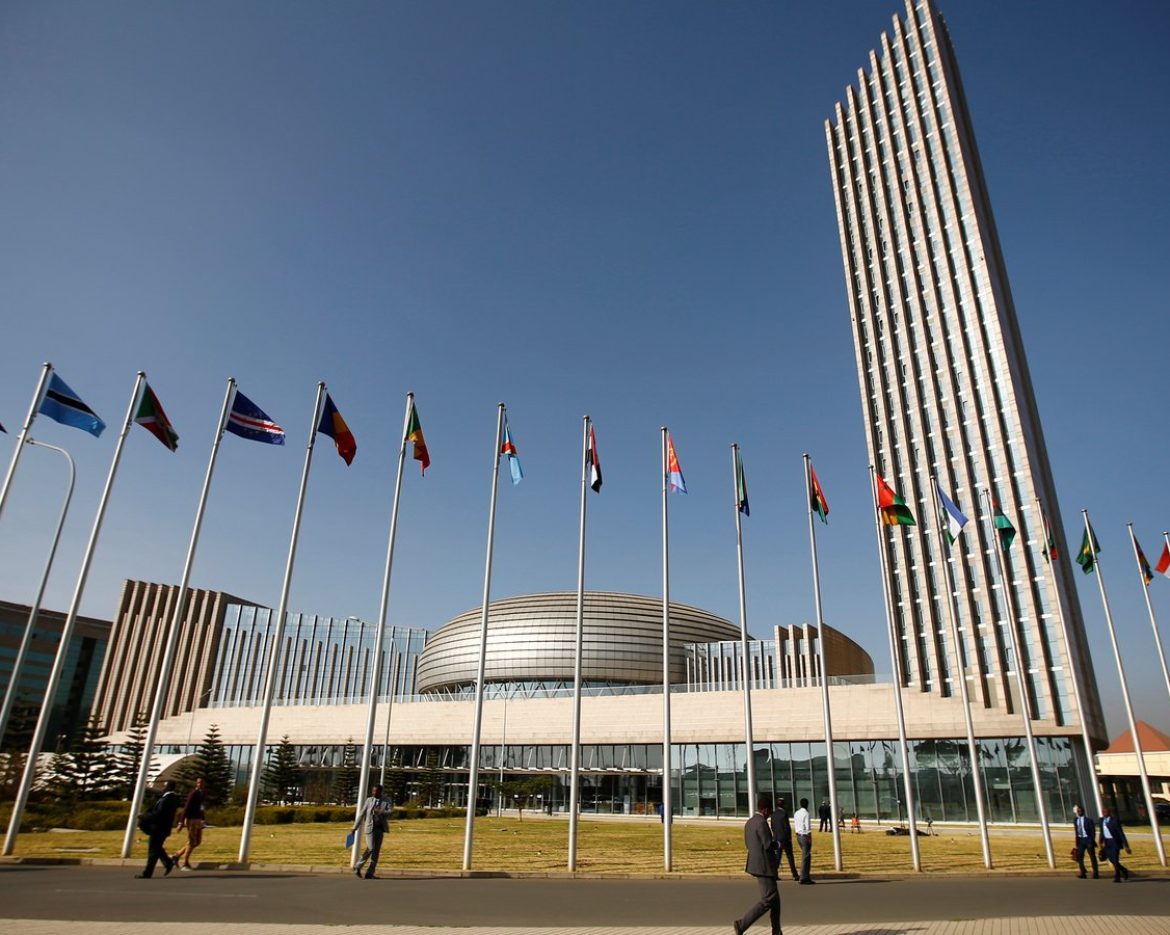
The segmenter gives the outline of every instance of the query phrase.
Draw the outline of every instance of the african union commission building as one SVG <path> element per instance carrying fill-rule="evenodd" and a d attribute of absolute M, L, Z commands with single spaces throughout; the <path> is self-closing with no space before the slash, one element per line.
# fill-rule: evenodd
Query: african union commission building
<path fill-rule="evenodd" d="M 584 596 L 581 806 L 584 811 L 653 813 L 667 783 L 675 812 L 687 815 L 747 815 L 749 756 L 759 791 L 793 800 L 829 798 L 830 761 L 840 813 L 896 819 L 909 797 L 919 817 L 976 822 L 978 798 L 993 822 L 1031 821 L 1092 799 L 1089 757 L 1106 739 L 1079 606 L 1066 563 L 1045 561 L 1046 522 L 1063 530 L 1025 354 L 958 68 L 946 27 L 930 2 L 910 0 L 824 126 L 869 454 L 877 476 L 912 503 L 934 503 L 937 488 L 962 505 L 971 522 L 952 546 L 926 509 L 915 526 L 881 526 L 880 548 L 894 676 L 878 682 L 871 657 L 845 634 L 828 626 L 782 625 L 747 642 L 746 666 L 738 627 L 698 608 L 675 604 L 669 610 L 670 769 L 664 778 L 662 606 L 658 597 L 595 591 Z M 392 788 L 456 806 L 467 802 L 481 613 L 478 607 L 434 629 L 394 627 L 373 659 L 374 626 L 362 620 L 291 614 L 283 628 L 268 744 L 286 736 L 297 752 L 304 786 L 326 786 L 347 755 L 347 741 L 365 735 L 371 679 L 378 680 L 373 762 Z M 576 634 L 576 593 L 518 595 L 492 602 L 488 618 L 477 802 L 494 808 L 501 781 L 543 776 L 542 806 L 559 812 L 568 808 Z M 253 754 L 274 612 L 218 592 L 192 593 L 158 739 L 160 768 L 171 769 L 217 724 L 243 779 Z M 114 625 L 94 708 L 118 741 L 149 706 L 174 588 L 128 581 Z M 1013 518 L 1018 537 L 1001 557 L 994 520 L 999 510 Z M 752 687 L 753 743 L 745 744 L 743 675 Z M 826 750 L 822 686 L 826 684 L 833 742 Z"/>

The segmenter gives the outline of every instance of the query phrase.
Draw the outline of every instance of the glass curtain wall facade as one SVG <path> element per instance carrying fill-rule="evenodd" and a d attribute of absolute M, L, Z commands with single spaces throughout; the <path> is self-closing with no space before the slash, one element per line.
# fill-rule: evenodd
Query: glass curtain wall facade
<path fill-rule="evenodd" d="M 661 803 L 662 747 L 654 744 L 605 744 L 582 746 L 581 810 L 588 813 L 654 815 Z M 672 753 L 675 814 L 686 817 L 743 818 L 750 814 L 744 745 L 732 743 L 676 744 Z M 885 740 L 835 742 L 834 748 L 839 818 L 896 823 L 905 819 L 902 776 L 896 738 Z M 913 741 L 909 747 L 918 819 L 965 823 L 978 822 L 966 738 Z M 386 768 L 402 798 L 417 798 L 425 805 L 466 805 L 469 750 L 467 746 L 390 746 Z M 520 778 L 547 777 L 540 807 L 556 812 L 568 811 L 569 745 L 484 745 L 482 748 L 480 806 L 496 809 L 499 783 Z M 978 743 L 989 821 L 1002 824 L 1038 822 L 1038 805 L 1023 738 L 982 738 Z M 786 799 L 791 807 L 805 797 L 813 804 L 829 797 L 825 744 L 817 742 L 757 743 L 754 747 L 758 793 Z M 1084 763 L 1068 737 L 1040 737 L 1037 742 L 1043 788 L 1049 814 L 1067 814 L 1080 801 Z M 294 745 L 303 780 L 302 789 L 328 789 L 333 772 L 343 767 L 344 744 Z M 253 747 L 234 744 L 225 748 L 237 769 L 237 781 L 246 781 Z M 374 746 L 373 768 L 380 771 L 386 747 Z M 159 754 L 193 752 L 195 747 L 163 746 Z"/>
<path fill-rule="evenodd" d="M 891 592 L 890 610 L 901 657 L 900 683 L 912 690 L 959 697 L 957 678 L 967 678 L 973 707 L 1021 712 L 1021 699 L 1013 697 L 1015 666 L 1023 666 L 1031 717 L 1076 727 L 1085 716 L 1094 739 L 1105 734 L 1079 606 L 1066 558 L 1046 566 L 1044 510 L 1059 540 L 1062 529 L 1051 472 L 1019 328 L 957 64 L 944 23 L 929 0 L 908 0 L 905 19 L 897 18 L 825 127 L 870 460 L 879 474 L 905 498 L 918 520 L 915 527 L 883 527 L 881 536 Z M 1006 586 L 1014 596 L 1015 618 L 1010 615 L 996 563 L 985 488 L 1020 534 L 1007 557 Z M 934 525 L 932 475 L 971 520 L 952 550 Z M 946 564 L 953 566 L 961 647 L 950 645 Z M 1075 666 L 1080 672 L 1086 711 L 1077 712 L 1071 680 Z M 1015 627 L 1022 659 L 1013 659 L 1008 628 Z"/>

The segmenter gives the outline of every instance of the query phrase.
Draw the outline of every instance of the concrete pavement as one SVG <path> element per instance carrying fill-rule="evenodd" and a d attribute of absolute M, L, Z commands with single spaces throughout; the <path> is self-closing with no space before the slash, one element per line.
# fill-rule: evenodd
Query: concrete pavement
<path fill-rule="evenodd" d="M 681 878 L 664 880 L 442 878 L 402 875 L 367 882 L 343 874 L 297 874 L 255 871 L 204 871 L 136 881 L 128 867 L 0 865 L 0 924 L 7 935 L 83 935 L 205 935 L 209 930 L 228 935 L 358 935 L 376 932 L 397 935 L 560 935 L 728 935 L 731 920 L 755 899 L 756 888 L 750 879 Z M 824 879 L 814 888 L 781 883 L 784 928 L 788 935 L 1013 935 L 1096 935 L 1123 922 L 1127 935 L 1170 934 L 1170 876 L 1150 874 L 1116 886 L 1108 878 L 1081 881 L 1070 874 L 1065 877 Z"/>

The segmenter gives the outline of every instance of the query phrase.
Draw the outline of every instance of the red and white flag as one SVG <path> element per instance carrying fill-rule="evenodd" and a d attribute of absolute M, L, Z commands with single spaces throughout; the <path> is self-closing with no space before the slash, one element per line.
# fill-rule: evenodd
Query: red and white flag
<path fill-rule="evenodd" d="M 1163 551 L 1155 569 L 1159 574 L 1170 578 L 1170 544 L 1164 546 Z"/>

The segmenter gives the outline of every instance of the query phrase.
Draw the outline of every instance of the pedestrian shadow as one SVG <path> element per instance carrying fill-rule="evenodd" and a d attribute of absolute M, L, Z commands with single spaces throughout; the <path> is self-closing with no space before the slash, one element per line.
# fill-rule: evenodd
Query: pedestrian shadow
<path fill-rule="evenodd" d="M 841 933 L 841 935 L 907 935 L 911 932 L 921 931 L 925 931 L 925 926 L 915 926 L 911 927 L 898 927 L 894 928 L 886 927 L 868 927 Z"/>

